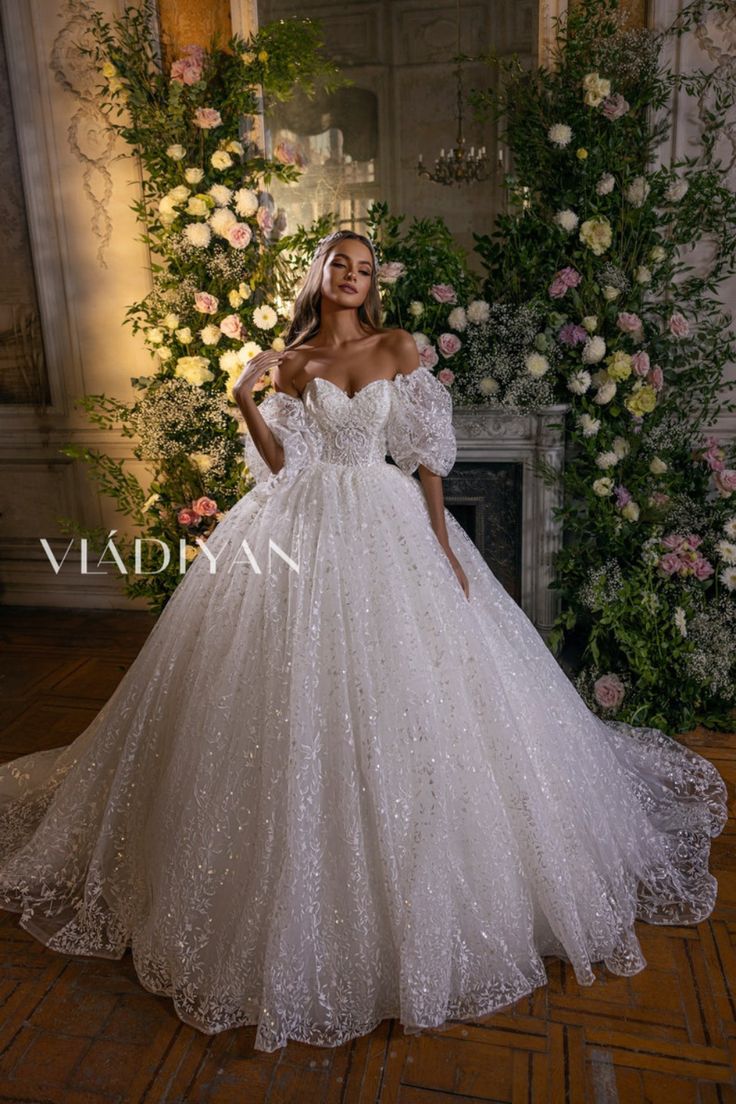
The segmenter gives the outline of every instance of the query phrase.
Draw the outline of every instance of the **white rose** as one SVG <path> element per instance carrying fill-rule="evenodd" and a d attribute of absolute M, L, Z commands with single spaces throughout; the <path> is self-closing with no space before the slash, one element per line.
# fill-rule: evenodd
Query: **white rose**
<path fill-rule="evenodd" d="M 186 210 L 188 214 L 197 217 L 207 216 L 209 212 L 208 204 L 202 199 L 197 196 L 194 196 L 189 199 Z"/>
<path fill-rule="evenodd" d="M 197 184 L 204 178 L 204 172 L 201 168 L 195 167 L 186 168 L 185 174 L 185 178 L 189 184 Z"/>
<path fill-rule="evenodd" d="M 649 258 L 654 263 L 660 263 L 665 259 L 666 253 L 665 249 L 660 245 L 655 245 L 649 252 Z"/>
<path fill-rule="evenodd" d="M 188 186 L 181 184 L 170 190 L 169 195 L 177 204 L 184 202 L 190 194 L 192 190 L 187 187 Z"/>
<path fill-rule="evenodd" d="M 650 462 L 649 469 L 652 474 L 658 475 L 662 474 L 668 470 L 668 464 L 655 455 Z"/>
<path fill-rule="evenodd" d="M 651 282 L 652 276 L 651 270 L 647 266 L 641 265 L 637 268 L 635 277 L 637 282 L 641 284 L 647 284 Z"/>
<path fill-rule="evenodd" d="M 153 327 L 148 330 L 146 334 L 146 339 L 149 344 L 159 344 L 164 340 L 164 335 L 160 328 Z"/>
<path fill-rule="evenodd" d="M 597 316 L 587 315 L 582 320 L 582 325 L 589 334 L 594 334 L 598 326 L 598 320 Z"/>
<path fill-rule="evenodd" d="M 423 313 L 425 308 L 423 304 L 419 301 L 412 301 L 409 306 L 408 311 L 411 316 L 415 318 L 419 318 Z"/>
<path fill-rule="evenodd" d="M 613 482 L 612 478 L 607 476 L 596 479 L 591 486 L 595 494 L 601 497 L 603 497 L 611 495 L 613 491 Z"/>
<path fill-rule="evenodd" d="M 166 153 L 168 157 L 176 161 L 182 160 L 186 155 L 186 148 L 180 144 L 174 144 L 167 147 Z"/>
<path fill-rule="evenodd" d="M 621 459 L 630 453 L 630 444 L 624 437 L 616 436 L 612 443 L 612 448 L 616 455 Z"/>
<path fill-rule="evenodd" d="M 175 335 L 181 344 L 189 344 L 192 340 L 192 334 L 189 327 L 185 327 L 177 330 Z"/>
<path fill-rule="evenodd" d="M 171 358 L 172 354 L 171 349 L 166 346 L 161 345 L 156 349 L 156 353 L 162 361 L 167 361 Z"/>
<path fill-rule="evenodd" d="M 670 202 L 677 202 L 682 199 L 688 190 L 688 182 L 684 179 L 680 179 L 671 183 L 665 192 L 665 199 Z"/>
<path fill-rule="evenodd" d="M 415 331 L 412 335 L 416 344 L 418 348 L 429 346 L 431 343 L 427 336 L 423 332 L 419 331 Z"/>
<path fill-rule="evenodd" d="M 605 285 L 602 289 L 602 293 L 605 300 L 610 302 L 615 300 L 621 295 L 621 290 L 611 285 Z"/>
<path fill-rule="evenodd" d="M 170 313 L 163 318 L 163 325 L 170 330 L 175 330 L 179 324 L 180 320 L 178 314 Z"/>
<path fill-rule="evenodd" d="M 211 164 L 215 169 L 222 170 L 226 169 L 232 166 L 233 160 L 230 154 L 226 151 L 222 150 L 218 150 L 213 153 L 210 159 Z"/>
<path fill-rule="evenodd" d="M 638 504 L 634 500 L 630 500 L 623 508 L 621 512 L 624 517 L 631 521 L 637 521 L 640 515 L 640 509 Z"/>
<path fill-rule="evenodd" d="M 587 364 L 593 364 L 598 363 L 602 360 L 606 353 L 606 342 L 601 336 L 594 336 L 586 341 L 581 354 L 583 362 Z"/>
<path fill-rule="evenodd" d="M 243 298 L 235 288 L 228 293 L 228 301 L 231 306 L 236 309 L 242 306 Z"/>

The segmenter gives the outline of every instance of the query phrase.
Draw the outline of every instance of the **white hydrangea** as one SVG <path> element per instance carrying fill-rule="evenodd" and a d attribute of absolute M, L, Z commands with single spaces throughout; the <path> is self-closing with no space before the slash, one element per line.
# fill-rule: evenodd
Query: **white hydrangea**
<path fill-rule="evenodd" d="M 571 142 L 573 134 L 571 127 L 568 124 L 558 123 L 551 125 L 547 132 L 549 140 L 559 148 L 565 148 Z"/>
<path fill-rule="evenodd" d="M 578 424 L 584 436 L 589 437 L 595 436 L 600 429 L 601 425 L 600 419 L 594 418 L 588 413 L 582 413 L 577 417 Z"/>
<path fill-rule="evenodd" d="M 480 299 L 472 300 L 467 309 L 467 317 L 468 321 L 474 324 L 480 324 L 488 320 L 490 311 L 490 306 L 488 302 Z"/>
<path fill-rule="evenodd" d="M 612 192 L 615 186 L 615 177 L 610 173 L 603 173 L 596 184 L 596 193 L 601 196 L 609 194 Z"/>
<path fill-rule="evenodd" d="M 193 247 L 204 248 L 210 244 L 211 238 L 211 231 L 208 223 L 190 223 L 184 229 L 184 236 Z"/>
<path fill-rule="evenodd" d="M 573 232 L 577 227 L 579 223 L 579 218 L 575 212 L 568 208 L 558 211 L 554 217 L 554 222 L 567 232 Z"/>
<path fill-rule="evenodd" d="M 567 385 L 568 389 L 574 394 L 579 395 L 585 394 L 591 385 L 591 377 L 589 372 L 584 369 L 578 369 L 569 379 Z"/>
<path fill-rule="evenodd" d="M 190 167 L 185 170 L 185 178 L 189 184 L 197 184 L 204 178 L 204 171 L 198 167 Z"/>
<path fill-rule="evenodd" d="M 625 197 L 633 206 L 638 208 L 642 207 L 651 190 L 649 184 L 644 176 L 639 175 L 634 178 L 626 188 L 624 193 Z"/>
<path fill-rule="evenodd" d="M 242 188 L 234 193 L 234 204 L 237 214 L 242 217 L 248 217 L 253 215 L 257 211 L 259 204 L 257 194 L 250 189 Z"/>
<path fill-rule="evenodd" d="M 209 188 L 208 193 L 215 201 L 216 205 L 223 207 L 229 204 L 233 194 L 233 190 L 221 184 L 214 184 Z"/>
<path fill-rule="evenodd" d="M 594 364 L 598 363 L 602 360 L 606 353 L 607 346 L 605 341 L 600 335 L 595 335 L 588 340 L 583 347 L 581 356 L 584 364 Z"/>
<path fill-rule="evenodd" d="M 467 318 L 465 309 L 461 306 L 457 306 L 448 314 L 448 326 L 452 329 L 462 333 L 466 328 L 467 324 Z"/>

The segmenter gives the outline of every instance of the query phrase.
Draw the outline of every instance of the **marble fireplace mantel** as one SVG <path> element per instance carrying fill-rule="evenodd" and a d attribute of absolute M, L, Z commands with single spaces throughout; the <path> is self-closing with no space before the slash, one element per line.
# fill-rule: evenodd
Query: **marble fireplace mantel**
<path fill-rule="evenodd" d="M 475 540 L 490 567 L 545 637 L 549 632 L 559 610 L 559 596 L 548 588 L 552 578 L 552 560 L 562 541 L 562 524 L 553 518 L 553 508 L 562 504 L 562 485 L 549 486 L 534 469 L 538 458 L 561 473 L 564 465 L 564 415 L 570 406 L 559 403 L 532 414 L 489 405 L 455 408 L 452 416 L 457 440 L 457 462 L 444 481 L 446 505 Z M 500 557 L 491 545 L 508 544 L 507 551 Z M 494 527 L 499 540 L 493 540 Z"/>

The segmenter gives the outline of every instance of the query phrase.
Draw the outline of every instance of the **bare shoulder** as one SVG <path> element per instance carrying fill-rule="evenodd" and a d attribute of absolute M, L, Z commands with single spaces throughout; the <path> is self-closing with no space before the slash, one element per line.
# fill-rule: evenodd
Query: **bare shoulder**
<path fill-rule="evenodd" d="M 299 397 L 299 392 L 294 385 L 293 381 L 295 376 L 299 371 L 304 361 L 304 354 L 298 347 L 290 350 L 286 350 L 281 353 L 279 361 L 274 366 L 271 374 L 274 387 L 277 392 L 285 392 L 293 397 Z"/>
<path fill-rule="evenodd" d="M 415 370 L 420 364 L 419 350 L 412 335 L 404 329 L 398 328 L 393 328 L 384 332 L 381 337 L 382 346 L 388 359 L 393 361 L 397 374 L 408 374 Z"/>

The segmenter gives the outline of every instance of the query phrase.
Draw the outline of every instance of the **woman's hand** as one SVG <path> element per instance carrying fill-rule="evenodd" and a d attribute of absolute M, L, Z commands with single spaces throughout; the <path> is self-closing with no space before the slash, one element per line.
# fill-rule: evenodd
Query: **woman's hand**
<path fill-rule="evenodd" d="M 443 546 L 446 553 L 466 597 L 469 601 L 469 584 L 463 569 L 451 548 L 449 545 Z"/>
<path fill-rule="evenodd" d="M 250 360 L 236 381 L 232 388 L 233 397 L 237 399 L 237 395 L 250 394 L 255 383 L 267 373 L 271 373 L 274 366 L 278 364 L 285 354 L 270 348 L 259 353 Z"/>

